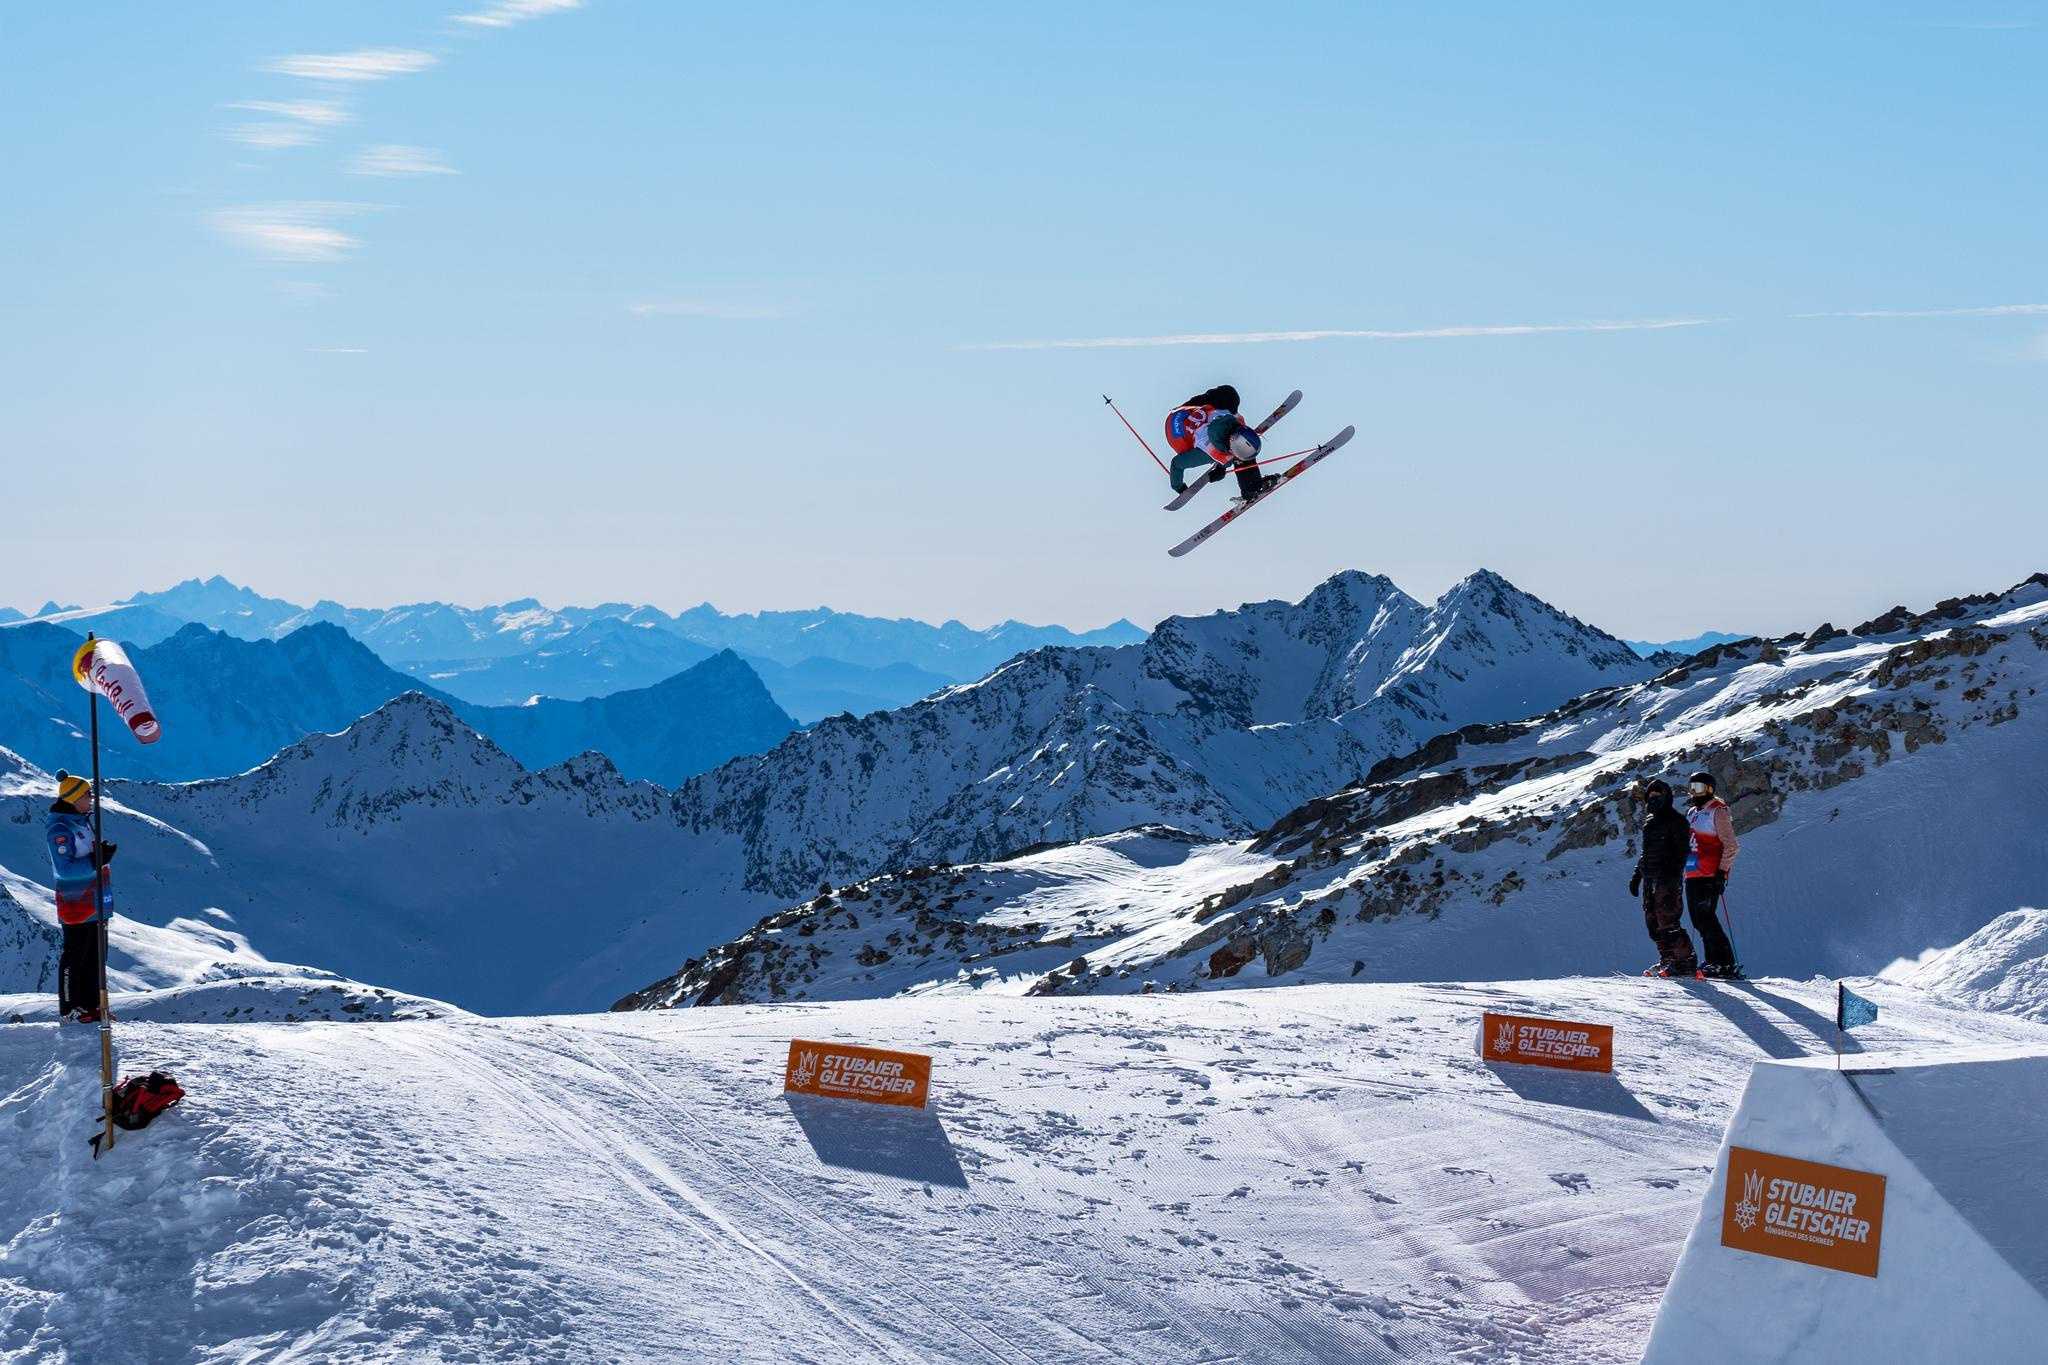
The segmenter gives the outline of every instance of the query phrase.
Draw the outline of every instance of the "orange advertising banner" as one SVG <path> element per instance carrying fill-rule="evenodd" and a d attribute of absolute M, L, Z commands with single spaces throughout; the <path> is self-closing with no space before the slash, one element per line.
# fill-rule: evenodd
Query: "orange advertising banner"
<path fill-rule="evenodd" d="M 1738 1147 L 1730 1147 L 1721 1240 L 1724 1246 L 1870 1277 L 1877 1277 L 1886 1185 L 1885 1176 Z"/>
<path fill-rule="evenodd" d="M 1503 1062 L 1546 1066 L 1581 1071 L 1612 1072 L 1615 1030 L 1610 1026 L 1488 1012 L 1483 1013 L 1480 1041 L 1481 1056 L 1487 1063 Z"/>
<path fill-rule="evenodd" d="M 785 1074 L 785 1092 L 861 1100 L 876 1103 L 923 1108 L 928 1100 L 932 1061 L 929 1056 L 836 1043 L 794 1040 L 790 1045 Z"/>

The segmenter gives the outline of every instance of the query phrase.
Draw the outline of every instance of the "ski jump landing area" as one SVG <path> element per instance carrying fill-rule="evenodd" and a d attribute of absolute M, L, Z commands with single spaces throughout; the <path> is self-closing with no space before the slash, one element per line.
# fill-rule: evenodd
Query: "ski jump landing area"
<path fill-rule="evenodd" d="M 2048 1054 L 1999 1049 L 1885 1064 L 1865 1055 L 1839 1073 L 1831 1059 L 1764 1062 L 1755 1067 L 1653 1330 L 1645 1365 L 1802 1361 L 1968 1361 L 1980 1365 L 2048 1360 L 2048 1148 L 2042 1119 L 2048 1100 Z"/>
<path fill-rule="evenodd" d="M 1969 1057 L 1992 1045 L 2035 1058 L 1838 1080 L 1830 1070 L 1767 1063 L 1830 1048 L 1834 988 L 1827 982 L 1679 983 L 1607 978 L 1322 986 L 1066 999 L 954 997 L 527 1019 L 447 1018 L 389 1023 L 154 1023 L 121 997 L 120 1071 L 172 1070 L 190 1093 L 171 1113 L 92 1161 L 99 1067 L 92 1031 L 32 1021 L 0 1029 L 0 1363 L 245 1365 L 251 1361 L 716 1362 L 720 1365 L 1366 1365 L 1387 1362 L 1637 1365 L 1702 1199 L 1719 1208 L 1723 1142 L 1754 1063 L 1765 1061 L 1734 1134 L 1738 1144 L 1888 1176 L 1878 1279 L 1698 1243 L 1666 1311 L 1680 1348 L 1801 1363 L 1994 1360 L 1983 1350 L 1918 1348 L 1992 1318 L 2039 1325 L 2039 1157 L 2010 1145 L 2040 1107 L 2048 1028 L 1884 993 L 1882 1018 L 1851 1037 L 1854 1067 L 1876 1054 Z M 931 1058 L 930 1103 L 920 1110 L 784 1092 L 792 1041 L 887 1046 Z M 1493 1063 L 1473 1054 L 1474 1029 L 1487 1014 L 1613 1026 L 1611 1072 Z M 1912 1351 L 1840 1349 L 1880 1331 L 1904 1341 L 1914 1312 L 1930 1316 Z M 1761 1323 L 1752 1282 L 1785 1306 Z M 39 1003 L 0 996 L 0 1020 Z"/>

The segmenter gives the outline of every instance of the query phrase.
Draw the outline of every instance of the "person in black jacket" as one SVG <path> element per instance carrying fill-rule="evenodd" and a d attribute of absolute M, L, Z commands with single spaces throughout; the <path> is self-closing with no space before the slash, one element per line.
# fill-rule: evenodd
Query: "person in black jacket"
<path fill-rule="evenodd" d="M 1629 884 L 1630 895 L 1641 897 L 1647 929 L 1661 956 L 1658 964 L 1646 970 L 1645 975 L 1668 977 L 1693 977 L 1698 969 L 1693 943 L 1683 924 L 1683 881 L 1691 844 L 1691 828 L 1686 818 L 1675 810 L 1671 786 L 1660 779 L 1651 779 L 1641 790 L 1648 811 L 1642 826 L 1642 850 Z"/>

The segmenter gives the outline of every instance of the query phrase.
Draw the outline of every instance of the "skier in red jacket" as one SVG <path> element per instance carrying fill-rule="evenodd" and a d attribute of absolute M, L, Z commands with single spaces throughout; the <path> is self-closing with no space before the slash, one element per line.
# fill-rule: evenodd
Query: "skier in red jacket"
<path fill-rule="evenodd" d="M 1169 413 L 1165 423 L 1166 441 L 1175 454 L 1168 474 L 1175 493 L 1185 492 L 1187 475 L 1200 472 L 1213 483 L 1233 471 L 1237 476 L 1241 500 L 1251 502 L 1273 484 L 1274 476 L 1261 474 L 1257 464 L 1263 441 L 1256 430 L 1239 416 L 1240 397 L 1235 387 L 1225 384 L 1197 394 Z"/>
<path fill-rule="evenodd" d="M 1735 978 L 1742 974 L 1730 940 L 1716 915 L 1739 845 L 1728 805 L 1717 797 L 1713 773 L 1702 770 L 1689 777 L 1687 820 L 1691 830 L 1691 843 L 1684 874 L 1687 907 L 1694 930 L 1698 931 L 1704 960 L 1701 970 L 1708 977 Z"/>

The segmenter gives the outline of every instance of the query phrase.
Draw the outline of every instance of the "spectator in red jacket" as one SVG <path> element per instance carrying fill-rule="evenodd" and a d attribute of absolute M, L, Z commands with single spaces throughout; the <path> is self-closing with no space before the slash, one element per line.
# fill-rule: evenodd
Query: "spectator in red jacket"
<path fill-rule="evenodd" d="M 1699 934 L 1704 962 L 1701 970 L 1709 977 L 1733 978 L 1742 975 L 1730 941 L 1716 914 L 1739 847 L 1729 808 L 1717 795 L 1713 773 L 1702 770 L 1689 777 L 1687 818 L 1691 833 L 1690 850 L 1685 869 L 1685 894 L 1692 925 Z"/>

